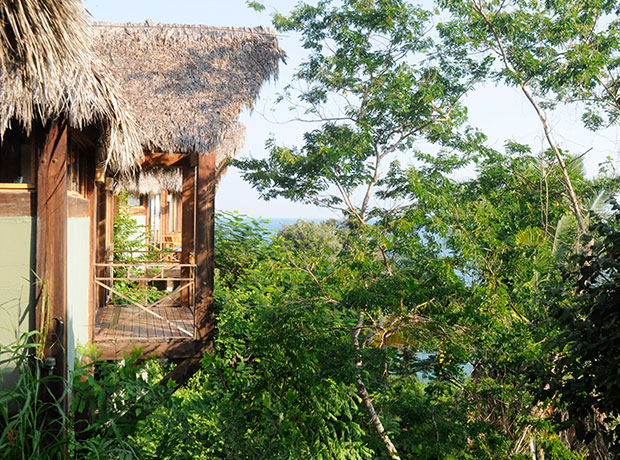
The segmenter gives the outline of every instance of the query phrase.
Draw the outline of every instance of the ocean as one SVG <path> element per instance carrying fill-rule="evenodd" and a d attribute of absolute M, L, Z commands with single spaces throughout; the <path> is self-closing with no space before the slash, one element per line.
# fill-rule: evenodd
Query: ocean
<path fill-rule="evenodd" d="M 259 218 L 263 221 L 265 221 L 264 225 L 266 229 L 274 233 L 274 234 L 281 230 L 284 225 L 288 225 L 293 224 L 299 220 L 302 220 L 317 223 L 317 224 L 328 219 L 322 218 Z"/>

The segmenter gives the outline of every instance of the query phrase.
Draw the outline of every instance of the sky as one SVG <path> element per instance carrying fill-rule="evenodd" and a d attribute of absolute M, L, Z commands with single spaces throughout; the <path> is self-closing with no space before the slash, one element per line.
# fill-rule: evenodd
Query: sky
<path fill-rule="evenodd" d="M 259 13 L 247 7 L 245 0 L 85 0 L 84 2 L 94 21 L 117 22 L 143 22 L 148 19 L 163 23 L 190 24 L 237 27 L 270 26 L 273 12 L 287 13 L 298 0 L 264 0 L 265 11 Z M 265 141 L 270 137 L 275 137 L 280 145 L 300 145 L 303 132 L 314 127 L 306 123 L 290 122 L 291 116 L 285 107 L 275 103 L 276 96 L 290 80 L 294 70 L 304 57 L 304 51 L 299 42 L 299 37 L 293 34 L 278 34 L 280 45 L 287 54 L 287 64 L 281 64 L 278 81 L 265 84 L 253 111 L 242 112 L 239 120 L 247 126 L 246 147 L 239 153 L 240 157 L 262 158 L 267 156 Z M 513 140 L 530 145 L 536 153 L 544 143 L 542 128 L 530 105 L 516 89 L 487 84 L 479 88 L 464 100 L 469 110 L 470 123 L 482 129 L 492 147 L 501 149 L 506 140 Z M 257 191 L 244 181 L 233 167 L 229 169 L 219 185 L 216 200 L 216 210 L 236 211 L 253 217 L 274 218 L 329 218 L 340 217 L 331 211 L 278 199 L 267 201 L 261 200 Z M 600 163 L 608 157 L 618 166 L 620 133 L 617 127 L 593 133 L 580 126 L 578 108 L 566 107 L 550 115 L 550 124 L 561 147 L 576 155 L 591 150 L 584 156 L 588 176 L 596 175 Z"/>

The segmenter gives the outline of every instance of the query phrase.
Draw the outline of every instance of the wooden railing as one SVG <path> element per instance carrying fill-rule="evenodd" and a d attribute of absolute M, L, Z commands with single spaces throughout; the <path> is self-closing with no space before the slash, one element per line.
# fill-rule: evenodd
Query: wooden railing
<path fill-rule="evenodd" d="M 152 262 L 180 262 L 181 251 L 170 249 L 156 249 L 152 250 L 108 250 L 106 254 L 106 261 L 129 262 L 141 262 L 145 261 Z"/>
<path fill-rule="evenodd" d="M 109 304 L 110 299 L 114 296 L 141 310 L 133 316 L 143 313 L 150 314 L 162 320 L 189 337 L 193 337 L 194 333 L 174 323 L 167 318 L 154 311 L 152 307 L 161 306 L 165 301 L 183 300 L 183 304 L 193 310 L 195 297 L 195 284 L 196 264 L 182 264 L 178 262 L 180 253 L 176 251 L 160 251 L 156 252 L 142 251 L 114 251 L 114 253 L 122 253 L 124 260 L 112 260 L 94 264 L 94 283 L 106 293 L 104 305 Z M 149 286 L 155 282 L 164 282 L 173 287 L 173 291 L 160 290 L 163 296 L 155 301 L 149 302 L 143 298 L 138 300 L 137 295 L 132 295 L 131 289 L 122 289 L 117 285 L 123 282 L 135 283 L 135 286 Z M 144 258 L 147 253 L 152 254 L 147 258 L 156 260 L 148 260 Z M 120 256 L 111 252 L 109 256 Z M 140 293 L 139 288 L 135 291 Z"/>
<path fill-rule="evenodd" d="M 182 244 L 181 233 L 160 234 L 156 233 L 151 235 L 147 239 L 147 244 L 151 246 L 157 250 L 175 250 L 175 248 L 180 248 Z"/>

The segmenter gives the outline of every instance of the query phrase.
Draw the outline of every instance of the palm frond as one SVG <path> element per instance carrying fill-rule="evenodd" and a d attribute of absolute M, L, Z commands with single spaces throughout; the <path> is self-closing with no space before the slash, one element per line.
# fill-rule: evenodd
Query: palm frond
<path fill-rule="evenodd" d="M 559 260 L 565 260 L 575 249 L 577 242 L 577 224 L 576 219 L 573 214 L 567 213 L 561 217 L 557 224 L 554 239 L 552 254 Z"/>

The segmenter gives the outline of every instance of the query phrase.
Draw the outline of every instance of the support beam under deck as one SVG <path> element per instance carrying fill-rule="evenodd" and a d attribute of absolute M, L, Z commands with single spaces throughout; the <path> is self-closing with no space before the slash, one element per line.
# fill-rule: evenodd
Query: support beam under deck
<path fill-rule="evenodd" d="M 214 213 L 215 199 L 215 153 L 198 155 L 196 181 L 196 231 L 195 236 L 196 258 L 196 295 L 195 318 L 196 327 L 195 336 L 196 340 L 204 344 L 206 348 L 212 346 L 214 335 L 214 300 L 213 296 L 214 288 L 214 225 L 215 217 Z"/>

